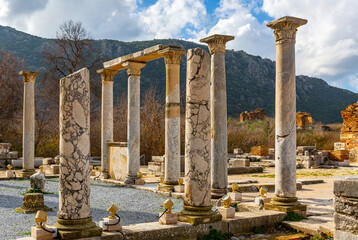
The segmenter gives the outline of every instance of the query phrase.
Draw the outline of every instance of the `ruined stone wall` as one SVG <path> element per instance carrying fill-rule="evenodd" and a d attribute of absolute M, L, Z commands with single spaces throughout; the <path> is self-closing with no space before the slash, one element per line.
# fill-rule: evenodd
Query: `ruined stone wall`
<path fill-rule="evenodd" d="M 346 143 L 345 144 L 345 148 L 349 150 L 350 152 L 350 158 L 349 158 L 351 162 L 357 162 L 358 160 L 358 102 L 355 103 L 351 105 L 350 105 L 345 109 L 341 112 L 343 123 L 340 136 L 340 142 Z"/>
<path fill-rule="evenodd" d="M 313 119 L 310 113 L 302 112 L 297 112 L 296 115 L 296 122 L 297 126 L 301 128 L 305 128 L 309 126 L 313 125 Z"/>
<path fill-rule="evenodd" d="M 266 116 L 264 109 L 261 109 L 259 108 L 251 112 L 246 111 L 241 113 L 240 116 L 240 122 L 243 122 L 247 120 L 253 121 L 251 120 L 263 120 Z"/>

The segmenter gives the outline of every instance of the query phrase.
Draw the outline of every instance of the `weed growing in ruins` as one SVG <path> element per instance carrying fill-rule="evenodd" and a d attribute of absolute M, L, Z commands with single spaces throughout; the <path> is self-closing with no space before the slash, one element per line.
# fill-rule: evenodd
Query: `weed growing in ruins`
<path fill-rule="evenodd" d="M 288 212 L 284 219 L 282 220 L 285 221 L 300 221 L 304 219 L 308 219 L 307 218 L 297 213 L 293 212 Z"/>
<path fill-rule="evenodd" d="M 266 232 L 266 226 L 254 226 L 253 229 L 253 233 L 258 234 L 262 234 Z"/>

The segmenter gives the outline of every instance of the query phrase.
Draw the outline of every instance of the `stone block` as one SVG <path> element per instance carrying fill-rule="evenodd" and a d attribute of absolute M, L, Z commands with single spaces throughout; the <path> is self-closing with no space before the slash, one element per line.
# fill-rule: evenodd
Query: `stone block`
<path fill-rule="evenodd" d="M 51 159 L 53 158 L 43 158 L 42 163 L 44 165 L 49 165 L 54 163 L 55 162 Z"/>
<path fill-rule="evenodd" d="M 334 200 L 334 209 L 336 213 L 338 213 L 346 215 L 351 216 L 357 219 L 358 222 L 358 197 L 357 199 L 353 198 L 337 197 L 335 197 Z"/>
<path fill-rule="evenodd" d="M 264 167 L 228 167 L 228 174 L 237 174 L 254 173 L 259 173 L 263 172 Z"/>
<path fill-rule="evenodd" d="M 334 235 L 334 239 L 337 240 L 358 240 L 358 235 L 350 233 L 351 232 L 347 232 L 339 230 L 335 230 Z"/>
<path fill-rule="evenodd" d="M 160 223 L 164 225 L 178 224 L 177 223 L 177 214 L 175 213 L 166 213 L 161 217 L 160 217 L 159 222 Z M 161 212 L 159 215 L 160 216 L 162 214 Z"/>
<path fill-rule="evenodd" d="M 341 230 L 353 233 L 354 234 L 358 234 L 358 220 L 355 218 L 341 214 L 337 213 L 334 213 L 334 217 L 335 229 L 337 230 Z"/>
<path fill-rule="evenodd" d="M 36 226 L 31 228 L 31 237 L 35 239 L 36 240 L 52 240 L 53 238 L 53 234 L 48 232 L 47 232 L 41 228 L 37 228 Z M 52 228 L 46 226 L 46 229 L 50 231 L 52 231 Z"/>
<path fill-rule="evenodd" d="M 91 171 L 90 172 L 90 176 L 96 176 L 96 172 L 93 170 Z"/>
<path fill-rule="evenodd" d="M 236 159 L 231 159 L 229 160 L 229 164 L 233 167 L 250 167 L 250 160 L 248 159 L 240 159 L 234 158 Z"/>
<path fill-rule="evenodd" d="M 13 178 L 14 176 L 13 170 L 7 170 L 6 173 L 6 177 L 9 178 Z"/>
<path fill-rule="evenodd" d="M 336 196 L 339 196 L 353 198 L 358 198 L 358 179 L 350 179 L 348 180 L 335 180 L 334 183 L 333 191 Z"/>
<path fill-rule="evenodd" d="M 127 176 L 128 154 L 128 150 L 127 143 L 117 142 L 109 142 L 111 143 L 107 143 L 109 147 L 109 166 L 108 173 L 110 178 L 113 179 L 123 181 L 125 180 Z"/>
<path fill-rule="evenodd" d="M 261 156 L 265 156 L 269 155 L 269 152 L 268 147 L 264 146 L 255 146 L 251 148 L 250 155 Z"/>
<path fill-rule="evenodd" d="M 141 178 L 140 178 L 135 181 L 135 185 L 144 185 L 145 183 L 145 181 Z"/>
<path fill-rule="evenodd" d="M 235 148 L 233 151 L 234 154 L 243 154 L 243 150 L 240 148 Z"/>
<path fill-rule="evenodd" d="M 349 150 L 338 150 L 334 151 L 329 151 L 329 159 L 335 161 L 342 161 L 350 159 L 349 154 Z"/>
<path fill-rule="evenodd" d="M 104 218 L 102 222 L 101 220 L 99 223 L 99 226 L 105 231 L 121 231 L 122 229 L 122 219 L 118 224 L 118 218 L 114 219 Z M 106 225 L 108 224 L 116 224 L 114 225 Z"/>
<path fill-rule="evenodd" d="M 232 207 L 227 208 L 223 207 L 218 207 L 218 210 L 220 214 L 221 214 L 223 219 L 228 219 L 235 218 L 235 209 Z"/>
<path fill-rule="evenodd" d="M 9 143 L 0 143 L 0 153 L 8 153 L 11 146 L 11 144 Z"/>
<path fill-rule="evenodd" d="M 238 202 L 242 200 L 242 193 L 238 192 L 230 192 L 226 194 L 234 201 L 232 202 Z"/>
<path fill-rule="evenodd" d="M 343 142 L 335 142 L 334 145 L 334 151 L 341 150 L 345 150 L 345 143 Z"/>
<path fill-rule="evenodd" d="M 267 197 L 256 197 L 254 201 L 255 204 L 258 205 L 269 203 L 270 203 L 272 199 Z"/>
<path fill-rule="evenodd" d="M 152 156 L 152 161 L 155 162 L 164 162 L 165 161 L 165 157 L 163 156 Z"/>
<path fill-rule="evenodd" d="M 177 185 L 175 186 L 174 187 L 174 191 L 180 193 L 184 193 L 184 185 L 179 185 L 181 186 Z"/>

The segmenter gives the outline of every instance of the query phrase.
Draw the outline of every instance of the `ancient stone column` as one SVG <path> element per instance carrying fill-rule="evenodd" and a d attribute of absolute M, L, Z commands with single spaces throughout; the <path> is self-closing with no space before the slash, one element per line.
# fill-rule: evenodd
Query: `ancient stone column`
<path fill-rule="evenodd" d="M 305 211 L 305 206 L 298 203 L 296 195 L 296 91 L 295 68 L 295 42 L 296 32 L 298 27 L 307 23 L 307 20 L 291 17 L 284 17 L 268 22 L 267 26 L 274 30 L 276 45 L 276 65 L 275 122 L 275 196 L 270 204 L 265 205 L 265 209 L 274 209 L 287 212 L 297 211 L 298 212 Z"/>
<path fill-rule="evenodd" d="M 158 189 L 164 191 L 169 191 L 174 188 L 174 186 L 178 184 L 178 180 L 180 177 L 180 86 L 179 82 L 180 78 L 180 62 L 181 56 L 185 54 L 186 50 L 174 47 L 170 47 L 158 52 L 164 56 L 166 68 L 166 95 L 165 118 L 165 171 L 163 183 L 158 186 Z"/>
<path fill-rule="evenodd" d="M 109 159 L 109 149 L 106 142 L 113 142 L 113 79 L 114 75 L 119 71 L 115 70 L 107 69 L 102 69 L 97 71 L 97 73 L 101 74 L 102 84 L 102 98 L 101 121 L 101 172 L 100 179 L 108 179 Z"/>
<path fill-rule="evenodd" d="M 211 61 L 211 100 L 210 104 L 211 114 L 211 197 L 215 199 L 220 198 L 226 194 L 228 182 L 227 175 L 227 118 L 227 102 L 226 85 L 225 62 L 225 51 L 226 43 L 234 39 L 234 36 L 220 35 L 216 35 L 216 34 L 200 40 L 200 42 L 207 43 L 211 54 L 212 54 Z"/>
<path fill-rule="evenodd" d="M 179 220 L 194 224 L 207 223 L 222 219 L 220 214 L 215 214 L 212 210 L 210 192 L 211 187 L 210 172 L 210 150 L 211 146 L 210 127 L 210 56 L 207 52 L 200 48 L 196 48 L 188 50 L 187 57 L 186 104 L 185 139 L 185 188 L 184 209 L 178 216 Z"/>
<path fill-rule="evenodd" d="M 34 86 L 36 77 L 40 72 L 26 71 L 20 71 L 19 75 L 23 75 L 24 89 L 23 112 L 23 168 L 21 172 L 20 171 L 20 176 L 24 178 L 28 178 L 35 173 L 34 164 L 34 154 L 35 148 L 34 150 L 35 134 L 35 111 L 34 90 Z"/>
<path fill-rule="evenodd" d="M 129 184 L 133 184 L 137 178 L 137 174 L 140 170 L 140 72 L 141 68 L 145 67 L 146 63 L 134 62 L 127 62 L 123 65 L 127 67 L 128 81 L 128 125 L 127 130 L 128 152 L 128 159 L 127 170 L 128 174 L 125 183 Z"/>
<path fill-rule="evenodd" d="M 90 208 L 90 106 L 90 96 L 89 73 L 88 69 L 84 68 L 60 80 L 60 168 L 59 191 L 59 210 L 57 214 L 57 223 L 54 225 L 58 228 L 58 232 L 61 239 L 75 239 L 101 235 L 102 230 L 92 221 L 92 214 Z"/>

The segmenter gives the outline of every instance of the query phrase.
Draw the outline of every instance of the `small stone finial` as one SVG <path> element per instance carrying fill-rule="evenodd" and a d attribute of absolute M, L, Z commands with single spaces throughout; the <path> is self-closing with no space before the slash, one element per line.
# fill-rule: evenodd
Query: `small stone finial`
<path fill-rule="evenodd" d="M 113 203 L 112 203 L 109 209 L 106 210 L 110 213 L 110 216 L 107 218 L 112 219 L 116 219 L 115 213 L 117 212 L 119 208 Z"/>
<path fill-rule="evenodd" d="M 165 64 L 180 64 L 180 62 L 181 56 L 187 53 L 187 50 L 183 49 L 179 48 L 181 47 L 175 47 L 171 46 L 169 47 L 164 49 L 158 52 L 160 54 L 164 57 Z"/>
<path fill-rule="evenodd" d="M 136 76 L 140 76 L 141 69 L 146 66 L 146 63 L 144 62 L 138 62 L 128 61 L 122 64 L 124 65 L 122 66 L 127 67 L 127 73 L 130 77 L 132 75 Z"/>
<path fill-rule="evenodd" d="M 294 17 L 286 16 L 285 16 L 267 23 L 267 25 L 266 26 L 274 30 L 274 32 L 276 44 L 280 44 L 286 41 L 292 40 L 295 41 L 297 29 L 298 27 L 306 24 L 308 20 Z"/>
<path fill-rule="evenodd" d="M 225 208 L 230 208 L 230 205 L 232 201 L 231 197 L 227 195 L 226 195 L 222 198 L 223 200 L 224 209 Z"/>
<path fill-rule="evenodd" d="M 167 199 L 163 204 L 164 208 L 166 209 L 166 213 L 170 213 L 168 214 L 172 213 L 171 210 L 174 204 L 170 199 Z"/>
<path fill-rule="evenodd" d="M 97 70 L 97 73 L 101 74 L 101 78 L 102 82 L 113 82 L 114 75 L 119 72 L 117 71 L 119 70 L 107 69 L 99 69 L 101 70 Z"/>
<path fill-rule="evenodd" d="M 30 71 L 23 71 L 25 70 L 21 71 L 20 70 L 19 75 L 23 76 L 23 82 L 35 82 L 36 78 L 36 77 L 39 73 L 40 72 Z"/>
<path fill-rule="evenodd" d="M 268 191 L 267 187 L 263 186 L 259 189 L 260 195 L 261 197 L 265 198 L 267 195 L 267 191 Z"/>
<path fill-rule="evenodd" d="M 11 164 L 8 164 L 7 167 L 10 172 L 12 168 Z"/>
<path fill-rule="evenodd" d="M 91 164 L 90 169 L 92 172 L 93 170 L 93 166 Z"/>
<path fill-rule="evenodd" d="M 233 193 L 237 193 L 237 192 L 239 188 L 238 184 L 237 183 L 233 183 L 232 186 L 232 191 Z"/>
<path fill-rule="evenodd" d="M 213 35 L 209 36 L 200 40 L 200 42 L 209 44 L 208 45 L 208 49 L 209 47 L 210 54 L 214 54 L 216 52 L 224 52 L 225 54 L 226 44 L 229 41 L 234 40 L 235 37 L 234 36 L 226 35 L 215 34 Z"/>
<path fill-rule="evenodd" d="M 178 181 L 178 185 L 181 186 L 182 186 L 183 182 L 183 178 L 179 178 Z"/>
<path fill-rule="evenodd" d="M 139 179 L 143 177 L 143 175 L 140 171 L 139 173 L 138 171 L 137 176 Z"/>
<path fill-rule="evenodd" d="M 37 212 L 35 217 L 36 225 L 37 223 L 37 228 L 41 228 L 40 223 L 42 223 L 42 225 L 45 229 L 46 227 L 46 225 L 48 213 L 44 211 L 40 210 L 38 211 Z"/>

